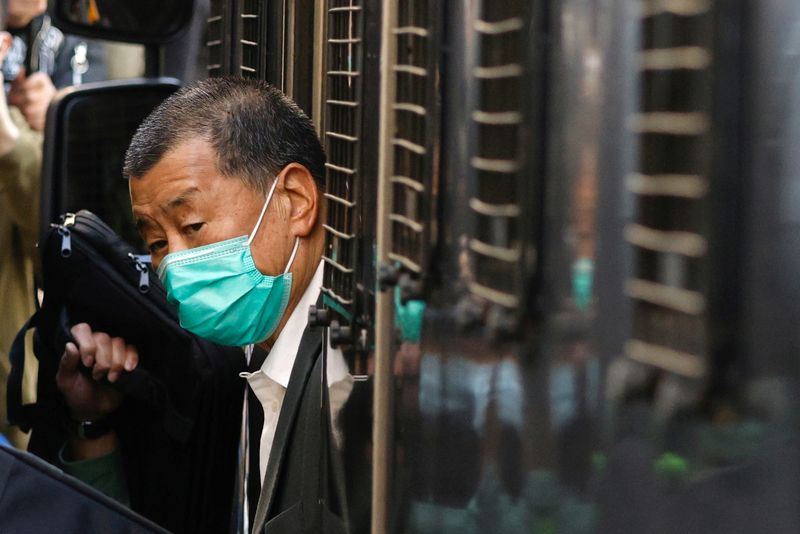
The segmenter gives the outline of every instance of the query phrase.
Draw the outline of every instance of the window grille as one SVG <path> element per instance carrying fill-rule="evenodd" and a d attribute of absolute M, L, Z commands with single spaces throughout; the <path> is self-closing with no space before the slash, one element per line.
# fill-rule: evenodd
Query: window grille
<path fill-rule="evenodd" d="M 636 199 L 637 213 L 625 230 L 625 238 L 633 248 L 633 277 L 627 281 L 625 290 L 633 306 L 633 331 L 625 349 L 628 358 L 691 378 L 704 376 L 709 347 L 708 316 L 709 281 L 708 194 L 712 161 L 711 140 L 711 93 L 713 58 L 713 1 L 684 3 L 644 2 L 642 16 L 643 44 L 638 56 L 641 83 L 640 110 L 628 119 L 628 126 L 639 138 L 640 155 L 638 169 L 626 178 L 626 186 Z"/>
<path fill-rule="evenodd" d="M 332 323 L 331 342 L 338 345 L 348 345 L 352 343 L 353 332 L 350 325 L 357 314 L 356 289 L 356 274 L 358 255 L 358 221 L 360 174 L 362 101 L 363 5 L 359 0 L 331 0 L 328 7 L 326 81 L 326 116 L 323 140 L 327 156 L 325 196 L 327 200 L 328 216 L 324 227 L 326 234 L 326 246 L 323 258 L 325 269 L 323 290 L 325 306 L 337 317 Z"/>
<path fill-rule="evenodd" d="M 209 16 L 207 20 L 207 39 L 206 44 L 208 52 L 208 57 L 207 72 L 209 76 L 221 76 L 228 72 L 229 65 L 228 61 L 229 49 L 229 3 L 223 0 L 211 0 L 210 6 Z"/>
<path fill-rule="evenodd" d="M 263 32 L 265 2 L 261 0 L 242 0 L 241 9 L 238 14 L 240 27 L 240 36 L 238 40 L 240 58 L 239 59 L 239 74 L 244 77 L 265 79 L 264 57 L 266 52 L 262 44 Z"/>
<path fill-rule="evenodd" d="M 536 84 L 530 75 L 534 59 L 527 38 L 529 30 L 527 7 L 524 2 L 500 2 L 486 0 L 479 3 L 471 29 L 475 48 L 470 75 L 474 90 L 468 115 L 470 138 L 468 161 L 472 192 L 467 209 L 471 215 L 471 231 L 465 244 L 469 255 L 472 272 L 468 286 L 471 297 L 488 305 L 487 324 L 492 330 L 506 332 L 516 330 L 524 307 L 527 282 L 535 265 L 535 243 L 533 226 L 525 221 L 536 212 L 535 177 L 531 164 L 534 139 L 527 132 L 531 122 L 528 117 L 529 88 Z"/>
<path fill-rule="evenodd" d="M 391 32 L 396 40 L 396 55 L 388 75 L 394 77 L 395 96 L 391 111 L 394 128 L 391 143 L 393 169 L 391 176 L 393 205 L 389 216 L 391 223 L 391 249 L 387 255 L 399 270 L 401 293 L 404 298 L 418 298 L 422 288 L 420 282 L 427 275 L 429 251 L 433 244 L 435 225 L 434 192 L 438 175 L 435 165 L 438 146 L 438 127 L 439 115 L 437 93 L 438 45 L 437 16 L 437 3 L 429 0 L 398 0 L 397 15 Z"/>

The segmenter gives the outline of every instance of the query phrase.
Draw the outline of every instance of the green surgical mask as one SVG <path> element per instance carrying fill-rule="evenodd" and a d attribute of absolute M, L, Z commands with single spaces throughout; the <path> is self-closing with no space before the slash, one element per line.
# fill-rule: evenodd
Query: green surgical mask
<path fill-rule="evenodd" d="M 292 275 L 289 271 L 299 247 L 299 238 L 296 239 L 292 253 L 283 274 L 276 276 L 263 275 L 256 267 L 251 252 L 251 244 L 261 224 L 277 184 L 277 178 L 268 195 L 252 234 L 166 255 L 159 266 L 158 275 L 166 288 L 168 300 L 177 307 L 181 326 L 192 333 L 221 345 L 242 346 L 260 342 L 270 337 L 277 327 L 286 309 L 292 285 Z"/>

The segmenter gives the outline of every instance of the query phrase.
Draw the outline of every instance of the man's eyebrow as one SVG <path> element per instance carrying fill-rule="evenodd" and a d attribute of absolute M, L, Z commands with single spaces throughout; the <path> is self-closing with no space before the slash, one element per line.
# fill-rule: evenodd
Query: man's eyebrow
<path fill-rule="evenodd" d="M 201 191 L 196 187 L 190 187 L 183 191 L 165 204 L 161 206 L 164 211 L 169 211 L 176 208 L 181 206 L 187 204 L 191 198 Z"/>
<path fill-rule="evenodd" d="M 147 219 L 136 217 L 134 215 L 135 224 L 137 229 L 141 234 L 145 230 L 153 226 L 151 221 Z"/>

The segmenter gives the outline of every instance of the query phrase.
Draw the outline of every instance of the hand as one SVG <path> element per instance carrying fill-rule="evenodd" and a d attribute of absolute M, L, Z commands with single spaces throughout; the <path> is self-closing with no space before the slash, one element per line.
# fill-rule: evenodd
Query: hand
<path fill-rule="evenodd" d="M 7 23 L 9 28 L 23 28 L 29 24 L 32 20 L 46 11 L 47 5 L 46 0 L 10 0 L 7 4 Z"/>
<path fill-rule="evenodd" d="M 45 124 L 47 110 L 50 103 L 56 93 L 56 89 L 48 75 L 42 72 L 37 72 L 26 78 L 25 70 L 21 70 L 18 76 L 12 83 L 9 95 L 9 104 L 18 107 L 25 117 L 30 127 L 38 131 L 43 131 Z"/>
<path fill-rule="evenodd" d="M 67 342 L 56 377 L 57 386 L 64 396 L 74 421 L 88 421 L 97 420 L 116 411 L 122 400 L 122 394 L 108 384 L 100 381 L 115 382 L 123 372 L 134 370 L 138 364 L 138 354 L 135 347 L 126 344 L 122 338 L 112 338 L 107 334 L 100 332 L 93 332 L 88 324 L 80 323 L 71 328 L 71 333 L 76 343 Z M 91 378 L 81 373 L 77 366 L 82 362 L 84 366 L 93 369 Z"/>

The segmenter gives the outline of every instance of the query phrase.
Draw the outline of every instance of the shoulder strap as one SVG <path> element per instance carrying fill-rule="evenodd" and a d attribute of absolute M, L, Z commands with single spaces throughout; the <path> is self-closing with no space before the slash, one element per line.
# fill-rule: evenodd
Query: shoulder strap
<path fill-rule="evenodd" d="M 25 365 L 25 337 L 28 331 L 38 325 L 40 314 L 38 310 L 25 324 L 16 335 L 11 347 L 9 354 L 11 366 L 7 386 L 7 411 L 9 422 L 20 427 L 23 432 L 28 432 L 34 423 L 35 415 L 35 405 L 23 405 L 22 385 Z"/>

